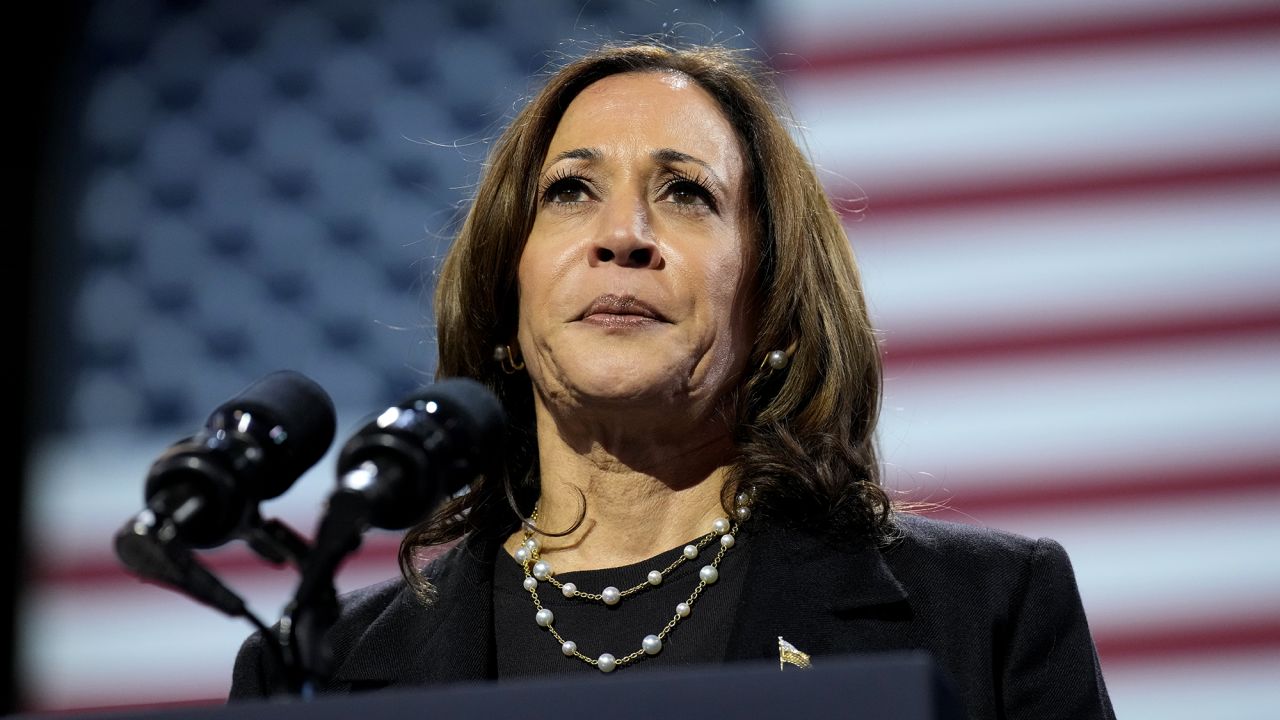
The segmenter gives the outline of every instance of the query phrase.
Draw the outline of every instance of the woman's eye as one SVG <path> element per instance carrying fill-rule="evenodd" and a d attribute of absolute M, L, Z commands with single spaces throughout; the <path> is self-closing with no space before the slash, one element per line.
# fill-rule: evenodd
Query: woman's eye
<path fill-rule="evenodd" d="M 577 178 L 567 178 L 551 183 L 544 194 L 545 201 L 553 203 L 572 203 L 588 201 L 589 197 L 585 184 Z"/>
<path fill-rule="evenodd" d="M 710 192 L 703 187 L 691 181 L 676 181 L 668 185 L 666 194 L 669 200 L 678 205 L 712 207 L 714 203 Z"/>

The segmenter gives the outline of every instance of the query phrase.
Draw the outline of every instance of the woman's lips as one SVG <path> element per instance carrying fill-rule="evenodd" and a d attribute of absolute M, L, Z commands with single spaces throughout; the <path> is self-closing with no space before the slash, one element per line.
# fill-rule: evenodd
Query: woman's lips
<path fill-rule="evenodd" d="M 658 319 L 640 315 L 604 313 L 598 313 L 584 317 L 581 322 L 608 328 L 638 328 L 660 324 Z"/>
<path fill-rule="evenodd" d="M 604 327 L 619 328 L 636 328 L 666 322 L 665 318 L 657 310 L 647 303 L 631 295 L 606 294 L 595 298 L 579 319 L 584 322 Z"/>

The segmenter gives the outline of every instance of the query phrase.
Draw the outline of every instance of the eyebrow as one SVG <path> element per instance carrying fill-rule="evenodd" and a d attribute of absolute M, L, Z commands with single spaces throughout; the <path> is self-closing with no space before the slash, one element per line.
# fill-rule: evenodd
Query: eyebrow
<path fill-rule="evenodd" d="M 651 153 L 651 157 L 655 162 L 668 165 L 674 163 L 680 162 L 696 164 L 703 168 L 712 175 L 715 179 L 719 180 L 718 176 L 709 164 L 702 160 L 680 151 L 668 148 L 662 148 Z"/>
<path fill-rule="evenodd" d="M 593 161 L 597 160 L 601 158 L 601 154 L 598 150 L 591 148 L 577 148 L 559 153 L 546 164 L 544 168 L 548 168 L 566 159 L 571 159 Z"/>
<path fill-rule="evenodd" d="M 656 162 L 663 165 L 669 165 L 675 163 L 690 163 L 698 165 L 708 172 L 716 182 L 722 182 L 713 168 L 706 162 L 692 155 L 670 148 L 663 148 L 653 151 L 649 156 Z M 545 167 L 549 168 L 564 160 L 584 160 L 590 162 L 599 161 L 602 157 L 602 153 L 598 149 L 582 147 L 569 150 L 557 154 Z"/>

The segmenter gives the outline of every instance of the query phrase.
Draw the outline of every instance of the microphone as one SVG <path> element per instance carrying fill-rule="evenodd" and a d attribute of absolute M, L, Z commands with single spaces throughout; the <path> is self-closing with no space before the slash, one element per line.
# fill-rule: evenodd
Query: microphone
<path fill-rule="evenodd" d="M 441 502 L 485 472 L 501 452 L 506 416 L 498 400 L 483 384 L 466 377 L 445 378 L 380 414 L 351 437 L 341 450 L 337 461 L 338 487 L 334 495 L 357 495 L 368 508 L 368 524 L 378 528 L 394 530 L 410 527 Z"/>
<path fill-rule="evenodd" d="M 212 548 L 228 542 L 257 515 L 257 502 L 281 495 L 325 454 L 334 437 L 336 422 L 333 401 L 320 386 L 300 373 L 284 369 L 264 376 L 214 410 L 200 432 L 171 446 L 152 464 L 145 485 L 146 508 L 138 517 L 172 526 L 167 531 L 191 548 Z"/>
<path fill-rule="evenodd" d="M 295 371 L 282 370 L 264 376 L 213 410 L 201 431 L 170 446 L 151 466 L 145 485 L 146 506 L 115 534 L 115 552 L 123 564 L 137 575 L 181 591 L 196 600 L 233 617 L 245 617 L 265 634 L 271 630 L 249 610 L 244 601 L 195 558 L 192 548 L 213 548 L 239 535 L 258 553 L 277 563 L 292 559 L 301 567 L 308 549 L 304 540 L 279 521 L 262 521 L 257 502 L 281 495 L 324 455 L 335 436 L 336 416 L 332 400 L 318 384 Z M 277 657 L 282 663 L 286 658 L 276 649 Z"/>
<path fill-rule="evenodd" d="M 371 526 L 391 530 L 407 528 L 435 509 L 444 498 L 457 492 L 488 470 L 500 458 L 506 418 L 500 402 L 484 385 L 470 378 L 445 378 L 388 409 L 357 431 L 339 451 L 337 487 L 329 498 L 294 597 L 280 623 L 279 648 L 292 670 L 290 681 L 301 693 L 313 688 L 329 674 L 333 659 L 325 634 L 339 615 L 333 579 L 341 560 L 358 547 L 363 533 Z"/>

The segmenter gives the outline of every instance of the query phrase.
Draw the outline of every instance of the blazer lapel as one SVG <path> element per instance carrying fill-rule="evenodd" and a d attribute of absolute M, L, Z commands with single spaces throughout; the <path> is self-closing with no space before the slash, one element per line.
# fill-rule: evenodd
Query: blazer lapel
<path fill-rule="evenodd" d="M 815 536 L 765 526 L 748 538 L 749 562 L 727 654 L 727 660 L 778 659 L 780 636 L 809 656 L 900 648 L 911 645 L 904 623 L 892 621 L 909 613 L 906 591 L 892 573 L 878 550 L 870 547 L 852 549 L 837 547 Z"/>
<path fill-rule="evenodd" d="M 496 543 L 489 537 L 468 537 L 430 565 L 427 571 L 437 591 L 436 599 L 425 607 L 406 586 L 356 642 L 335 674 L 334 685 L 353 691 L 496 678 L 492 615 L 492 567 Z"/>

